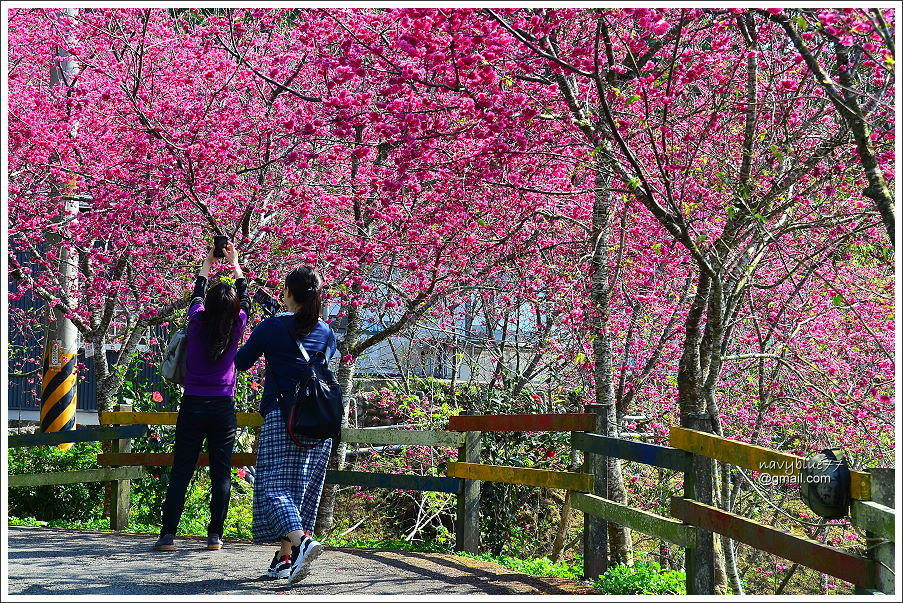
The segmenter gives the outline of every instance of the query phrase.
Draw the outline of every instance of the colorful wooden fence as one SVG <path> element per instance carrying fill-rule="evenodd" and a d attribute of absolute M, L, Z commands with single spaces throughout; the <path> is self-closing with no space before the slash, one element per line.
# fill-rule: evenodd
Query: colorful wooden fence
<path fill-rule="evenodd" d="M 798 481 L 805 458 L 794 455 L 720 437 L 704 432 L 673 426 L 670 430 L 671 445 L 691 453 L 722 461 L 733 465 L 755 471 Z M 850 471 L 851 479 L 850 491 L 852 499 L 871 500 L 870 474 L 864 472 Z"/>
<path fill-rule="evenodd" d="M 855 584 L 860 592 L 894 592 L 892 568 L 896 520 L 890 478 L 874 484 L 870 473 L 851 471 L 852 523 L 865 529 L 876 550 L 863 557 L 750 520 L 692 498 L 708 491 L 699 482 L 712 476 L 703 470 L 712 459 L 754 471 L 798 479 L 803 459 L 786 453 L 723 438 L 695 429 L 671 427 L 671 447 L 613 438 L 593 433 L 602 422 L 592 413 L 526 415 L 463 415 L 450 418 L 447 432 L 388 428 L 342 429 L 343 441 L 376 445 L 408 445 L 458 448 L 458 461 L 448 462 L 446 476 L 401 475 L 354 471 L 327 471 L 327 482 L 335 484 L 455 493 L 458 498 L 456 548 L 476 553 L 479 549 L 479 483 L 485 481 L 571 490 L 572 504 L 588 517 L 599 517 L 687 549 L 687 594 L 711 594 L 711 579 L 700 579 L 697 574 L 712 571 L 711 535 L 718 534 Z M 92 437 L 114 440 L 113 451 L 97 456 L 103 469 L 70 473 L 55 484 L 102 479 L 119 484 L 113 501 L 119 517 L 113 529 L 123 529 L 127 522 L 128 481 L 142 475 L 142 466 L 160 466 L 172 463 L 172 454 L 130 452 L 131 438 L 140 437 L 148 425 L 175 425 L 178 413 L 136 413 L 124 406 L 117 412 L 100 412 L 100 423 L 119 427 L 104 427 L 91 434 L 79 429 L 65 441 L 92 441 Z M 582 474 L 479 463 L 482 432 L 510 432 L 571 431 L 571 446 L 588 454 Z M 685 473 L 685 495 L 671 497 L 670 518 L 601 497 L 597 472 L 606 456 Z M 63 433 L 10 436 L 10 446 L 62 443 Z M 9 476 L 10 487 L 32 485 L 49 478 L 37 476 Z M 238 413 L 238 426 L 257 427 L 263 423 L 258 413 Z M 254 465 L 255 453 L 235 453 L 232 465 Z M 594 548 L 585 542 L 588 568 Z"/>
<path fill-rule="evenodd" d="M 591 473 L 567 473 L 465 462 L 449 462 L 447 474 L 469 481 L 488 481 L 572 490 L 572 505 L 586 514 L 598 516 L 687 549 L 687 594 L 712 594 L 713 575 L 702 579 L 696 574 L 714 570 L 712 535 L 718 534 L 855 584 L 860 593 L 879 586 L 886 592 L 893 592 L 893 580 L 880 579 L 881 568 L 872 558 L 855 555 L 810 539 L 764 525 L 689 498 L 695 492 L 711 494 L 711 487 L 698 482 L 712 478 L 704 469 L 709 458 L 755 471 L 799 479 L 803 459 L 793 455 L 723 438 L 698 430 L 675 427 L 671 429 L 671 447 L 625 440 L 589 433 L 597 423 L 594 414 L 572 414 L 568 415 L 469 415 L 450 418 L 449 429 L 480 432 L 527 431 L 572 431 L 571 444 L 573 448 L 601 457 L 612 457 L 685 473 L 687 491 L 683 497 L 672 497 L 669 517 L 633 508 L 592 493 L 595 476 Z M 852 522 L 880 539 L 893 540 L 896 515 L 891 507 L 871 502 L 871 475 L 851 470 Z M 587 467 L 600 467 L 600 463 L 586 463 Z"/>
<path fill-rule="evenodd" d="M 872 589 L 875 585 L 874 561 L 847 553 L 813 540 L 760 524 L 746 518 L 706 505 L 680 497 L 671 497 L 671 515 L 685 522 L 727 536 L 732 539 L 776 555 L 799 564 L 848 581 L 862 588 Z"/>
<path fill-rule="evenodd" d="M 431 476 L 367 472 L 343 470 L 327 470 L 326 483 L 366 487 L 440 492 L 461 495 L 464 488 L 463 480 L 450 476 Z M 467 439 L 466 434 L 444 431 L 412 430 L 393 428 L 372 428 L 354 429 L 346 428 L 341 431 L 344 442 L 387 445 L 446 447 L 458 447 L 460 457 Z M 145 427 L 149 425 L 175 425 L 179 415 L 175 412 L 132 412 L 124 405 L 120 405 L 116 411 L 99 413 L 100 422 L 104 424 L 133 425 Z M 130 452 L 130 444 L 123 444 L 117 451 L 98 455 L 98 464 L 105 466 L 129 465 L 148 466 L 170 466 L 173 461 L 173 453 L 140 453 Z M 236 413 L 238 427 L 260 427 L 263 418 L 257 413 Z M 251 466 L 256 463 L 256 452 L 239 452 L 232 455 L 232 467 Z M 472 516 L 462 513 L 458 520 L 458 529 L 463 532 L 473 532 L 474 528 L 468 524 L 473 520 Z M 209 465 L 209 455 L 203 452 L 199 457 L 197 467 Z"/>
<path fill-rule="evenodd" d="M 893 593 L 893 579 L 888 580 L 884 568 L 875 562 L 874 552 L 870 552 L 868 557 L 861 557 L 807 538 L 757 523 L 751 520 L 684 497 L 671 498 L 671 514 L 682 521 L 771 553 L 799 564 L 853 583 L 859 592 L 867 592 L 880 587 L 884 592 Z M 804 458 L 750 444 L 716 436 L 702 431 L 673 426 L 670 431 L 670 443 L 675 447 L 696 455 L 716 459 L 726 463 L 762 473 L 784 477 L 799 483 Z M 895 511 L 891 507 L 868 501 L 872 496 L 872 482 L 870 474 L 851 470 L 851 495 L 853 499 L 850 522 L 889 541 L 894 540 Z"/>
<path fill-rule="evenodd" d="M 67 484 L 97 482 L 112 482 L 123 480 L 139 479 L 145 475 L 145 468 L 138 466 L 123 467 L 91 469 L 56 472 L 8 475 L 6 482 L 9 488 L 61 485 Z M 122 438 L 141 437 L 146 431 L 146 426 L 137 425 L 116 427 L 86 428 L 76 430 L 46 433 L 8 435 L 8 448 L 25 447 L 114 440 Z"/>

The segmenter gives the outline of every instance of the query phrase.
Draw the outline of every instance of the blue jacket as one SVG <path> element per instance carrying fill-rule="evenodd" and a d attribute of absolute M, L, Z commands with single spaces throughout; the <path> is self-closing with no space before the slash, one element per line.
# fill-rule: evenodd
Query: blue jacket
<path fill-rule="evenodd" d="M 237 370 L 249 370 L 263 354 L 266 362 L 263 396 L 261 402 L 260 411 L 263 416 L 279 407 L 278 397 L 280 393 L 293 391 L 298 381 L 300 368 L 306 363 L 292 334 L 294 327 L 294 321 L 292 313 L 284 312 L 263 321 L 256 326 L 245 343 L 236 353 L 234 363 Z M 302 342 L 310 357 L 319 352 L 324 352 L 327 361 L 331 360 L 337 349 L 336 337 L 329 325 L 320 320 Z"/>

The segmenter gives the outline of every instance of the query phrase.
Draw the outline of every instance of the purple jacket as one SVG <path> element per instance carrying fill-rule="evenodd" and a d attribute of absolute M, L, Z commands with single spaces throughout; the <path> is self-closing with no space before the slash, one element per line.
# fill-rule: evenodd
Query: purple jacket
<path fill-rule="evenodd" d="M 184 394 L 200 396 L 235 396 L 236 370 L 234 366 L 234 358 L 248 320 L 249 304 L 245 279 L 237 279 L 235 285 L 241 304 L 238 318 L 234 324 L 229 347 L 222 357 L 217 362 L 211 363 L 208 358 L 207 350 L 201 327 L 202 313 L 204 309 L 203 300 L 206 290 L 207 278 L 197 276 L 191 305 L 188 312 L 188 323 L 186 347 L 186 373 L 184 385 Z"/>

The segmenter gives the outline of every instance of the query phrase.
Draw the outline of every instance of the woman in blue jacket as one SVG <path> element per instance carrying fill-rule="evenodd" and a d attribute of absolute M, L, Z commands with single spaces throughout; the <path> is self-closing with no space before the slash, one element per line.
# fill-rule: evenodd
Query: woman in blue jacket
<path fill-rule="evenodd" d="M 310 356 L 323 352 L 329 361 L 336 352 L 336 338 L 330 327 L 319 318 L 322 309 L 320 276 L 311 267 L 305 266 L 289 272 L 280 296 L 287 310 L 263 321 L 257 326 L 235 356 L 235 368 L 248 371 L 263 354 L 266 366 L 260 411 L 264 419 L 258 440 L 253 507 L 252 537 L 256 543 L 281 542 L 267 571 L 269 577 L 287 578 L 292 585 L 309 575 L 311 561 L 320 556 L 323 546 L 312 537 L 332 443 L 331 439 L 322 440 L 301 438 L 301 447 L 290 440 L 282 415 L 279 400 L 281 394 L 294 391 L 305 363 L 299 345 L 300 341 Z"/>

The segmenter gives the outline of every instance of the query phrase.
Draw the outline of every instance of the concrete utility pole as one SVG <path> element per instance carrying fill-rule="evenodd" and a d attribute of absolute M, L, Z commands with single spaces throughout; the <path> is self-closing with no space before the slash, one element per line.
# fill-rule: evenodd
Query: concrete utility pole
<path fill-rule="evenodd" d="M 40 415 L 42 432 L 53 432 L 76 429 L 77 357 L 77 330 L 59 309 L 53 308 L 48 313 L 47 335 L 43 358 L 43 372 Z M 67 48 L 57 48 L 57 54 L 59 58 L 51 69 L 50 86 L 71 85 L 79 70 Z M 77 257 L 71 257 L 66 247 L 60 246 L 58 270 L 61 292 L 68 292 L 77 282 Z M 55 187 L 50 190 L 50 195 L 60 194 L 65 203 L 60 221 L 72 220 L 79 213 L 79 202 L 74 190 L 75 186 L 74 180 L 70 180 L 61 191 Z M 76 17 L 78 9 L 62 9 L 60 16 Z M 60 244 L 61 237 L 47 238 L 49 244 Z M 72 444 L 59 444 L 59 448 L 68 449 Z M 73 39 L 67 39 L 67 43 L 73 43 Z"/>

